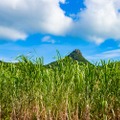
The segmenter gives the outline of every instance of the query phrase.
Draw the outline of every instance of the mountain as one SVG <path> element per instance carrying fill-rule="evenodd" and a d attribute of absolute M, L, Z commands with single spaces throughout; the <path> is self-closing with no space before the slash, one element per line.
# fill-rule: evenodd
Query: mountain
<path fill-rule="evenodd" d="M 67 56 L 66 56 L 62 59 L 52 62 L 45 66 L 47 67 L 51 67 L 49 66 L 54 67 L 55 67 L 59 65 L 59 62 L 61 62 L 65 65 L 68 60 L 69 62 L 70 60 L 71 64 L 75 62 L 76 61 L 80 64 L 87 64 L 87 63 L 91 64 L 88 60 L 84 58 L 80 50 L 78 49 L 76 49 L 72 52 Z"/>

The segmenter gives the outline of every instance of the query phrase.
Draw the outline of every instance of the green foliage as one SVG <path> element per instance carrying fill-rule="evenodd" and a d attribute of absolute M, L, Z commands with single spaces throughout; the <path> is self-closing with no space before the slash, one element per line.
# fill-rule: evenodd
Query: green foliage
<path fill-rule="evenodd" d="M 16 119 L 23 120 L 23 119 L 28 120 L 33 120 L 38 119 L 43 120 L 48 119 L 55 120 L 53 119 L 60 120 L 64 119 L 75 120 L 79 119 L 82 120 L 90 118 L 92 120 L 102 120 L 108 119 L 115 120 L 119 119 L 120 107 L 120 62 L 115 62 L 107 61 L 109 62 L 102 61 L 94 66 L 88 63 L 80 65 L 78 61 L 73 61 L 71 58 L 67 57 L 62 62 L 62 58 L 56 62 L 56 67 L 48 68 L 43 65 L 43 60 L 39 58 L 33 61 L 23 56 L 22 55 L 19 59 L 20 62 L 16 64 L 12 64 L 8 63 L 0 62 L 0 104 L 0 109 L 1 119 L 4 120 Z"/>

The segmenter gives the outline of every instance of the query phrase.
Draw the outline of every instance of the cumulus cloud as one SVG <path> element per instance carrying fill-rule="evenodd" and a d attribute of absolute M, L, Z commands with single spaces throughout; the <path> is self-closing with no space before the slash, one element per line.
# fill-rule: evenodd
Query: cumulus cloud
<path fill-rule="evenodd" d="M 79 16 L 79 20 L 75 23 L 74 22 L 73 28 L 77 30 L 74 31 L 74 35 L 77 35 L 85 38 L 98 44 L 102 43 L 103 42 L 107 39 L 112 38 L 117 40 L 120 39 L 120 11 L 119 13 L 120 5 L 120 1 L 118 0 L 85 0 L 84 5 L 85 3 L 86 8 L 82 10 L 81 11 L 77 16 Z"/>
<path fill-rule="evenodd" d="M 64 11 L 60 8 L 59 3 L 60 2 L 65 3 L 65 0 L 0 0 L 0 27 L 3 28 L 1 27 L 5 28 L 3 34 L 1 32 L 0 36 L 7 38 L 10 37 L 10 38 L 23 39 L 25 34 L 29 34 L 37 32 L 43 33 L 47 33 L 57 35 L 65 35 L 68 30 L 70 28 L 72 21 L 72 19 L 64 15 Z M 11 34 L 11 36 L 6 33 L 9 31 L 10 31 L 14 34 Z M 15 36 L 14 32 L 16 33 L 17 31 L 17 35 Z M 21 34 L 18 34 L 19 33 Z"/>
<path fill-rule="evenodd" d="M 0 36 L 1 38 L 5 38 L 16 41 L 18 39 L 20 39 L 25 40 L 27 36 L 26 34 L 19 31 L 15 30 L 12 28 L 4 27 L 0 26 Z"/>
<path fill-rule="evenodd" d="M 72 19 L 73 16 L 65 16 L 64 12 L 60 7 L 59 3 L 62 2 L 64 5 L 66 2 L 66 0 L 0 0 L 0 31 L 2 31 L 0 34 L 0 38 L 9 38 L 14 40 L 17 39 L 25 39 L 29 34 L 38 33 L 47 33 L 55 35 L 71 35 L 78 36 L 89 41 L 95 42 L 95 43 L 99 45 L 107 39 L 112 38 L 116 40 L 120 40 L 120 0 L 84 0 L 84 5 L 87 7 L 83 9 L 80 9 L 80 12 L 75 16 L 74 14 L 74 17 L 78 19 L 74 21 Z"/>
<path fill-rule="evenodd" d="M 55 42 L 56 41 L 49 36 L 44 36 L 46 37 L 43 37 L 41 41 L 44 42 L 50 43 L 54 44 Z"/>

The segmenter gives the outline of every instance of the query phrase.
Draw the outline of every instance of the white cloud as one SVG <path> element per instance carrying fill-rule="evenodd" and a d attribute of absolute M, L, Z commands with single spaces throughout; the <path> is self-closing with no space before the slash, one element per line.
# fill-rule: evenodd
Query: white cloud
<path fill-rule="evenodd" d="M 19 39 L 26 40 L 24 39 L 28 36 L 27 35 L 21 32 L 17 31 L 12 28 L 9 28 L 0 26 L 0 37 L 3 38 L 7 38 L 15 41 L 15 40 Z"/>
<path fill-rule="evenodd" d="M 103 59 L 107 59 L 119 57 L 120 53 L 120 49 L 116 49 L 118 50 L 113 50 L 104 52 L 101 54 L 96 55 L 96 57 Z"/>
<path fill-rule="evenodd" d="M 66 0 L 0 0 L 0 28 L 2 32 L 0 33 L 0 37 L 9 38 L 14 40 L 21 39 L 25 39 L 26 36 L 32 33 L 47 33 L 55 35 L 72 35 L 81 37 L 86 40 L 94 42 L 99 45 L 107 39 L 112 38 L 116 40 L 120 40 L 120 12 L 118 12 L 120 8 L 120 0 L 85 0 L 84 3 L 86 7 L 86 8 L 82 10 L 80 8 L 80 12 L 75 16 L 73 15 L 70 17 L 65 16 L 64 11 L 60 8 L 59 1 L 66 5 Z M 72 17 L 77 17 L 77 20 L 73 22 Z"/>
<path fill-rule="evenodd" d="M 103 52 L 102 53 L 91 56 L 87 56 L 88 59 L 90 60 L 94 60 L 107 59 L 118 59 L 119 58 L 120 60 L 120 49 L 115 49 L 117 50 L 111 50 Z"/>
<path fill-rule="evenodd" d="M 97 37 L 99 36 L 87 36 L 88 40 L 92 41 L 99 45 L 100 44 L 105 40 L 102 38 Z"/>
<path fill-rule="evenodd" d="M 44 42 L 50 43 L 54 44 L 55 42 L 56 41 L 49 36 L 44 36 L 46 37 L 43 37 L 41 41 Z"/>
<path fill-rule="evenodd" d="M 70 28 L 72 21 L 72 19 L 64 15 L 64 11 L 60 8 L 59 3 L 60 2 L 65 3 L 65 0 L 0 0 L 0 27 L 6 28 L 7 25 L 7 29 L 6 30 L 9 29 L 9 31 L 17 31 L 19 33 L 28 34 L 38 32 L 43 33 L 47 33 L 57 35 L 65 35 Z M 5 29 L 4 30 L 4 35 L 0 34 L 0 37 L 3 36 L 7 38 L 10 36 L 8 35 L 5 36 Z M 8 31 L 6 31 L 6 35 L 7 33 Z M 12 34 L 11 37 L 9 38 L 12 38 Z M 15 38 L 14 35 L 13 38 Z M 22 37 L 17 37 L 20 38 Z"/>
<path fill-rule="evenodd" d="M 71 31 L 75 33 L 73 34 L 84 38 L 85 38 L 91 41 L 93 41 L 98 44 L 99 44 L 105 41 L 106 39 L 111 38 L 116 39 L 116 40 L 120 39 L 120 13 L 118 11 L 120 8 L 120 1 L 118 0 L 85 0 L 85 4 L 86 8 L 81 11 L 78 15 L 79 16 L 79 20 L 75 23 L 74 22 L 73 29 L 76 31 Z"/>

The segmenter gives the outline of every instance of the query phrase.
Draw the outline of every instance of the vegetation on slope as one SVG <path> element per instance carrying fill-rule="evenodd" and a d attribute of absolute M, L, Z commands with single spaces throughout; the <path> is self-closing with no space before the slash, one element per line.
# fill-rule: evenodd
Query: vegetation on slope
<path fill-rule="evenodd" d="M 66 61 L 69 60 L 70 63 L 71 61 L 71 64 L 75 64 L 73 63 L 78 62 L 80 66 L 81 65 L 86 64 L 92 64 L 87 60 L 85 59 L 79 49 L 75 49 L 75 50 L 71 52 L 68 56 L 66 56 L 63 58 L 62 59 L 59 52 L 57 52 L 58 58 L 58 60 L 50 63 L 47 65 L 46 66 L 46 67 L 51 68 L 59 67 L 58 66 L 60 61 L 64 66 L 66 65 Z"/>

